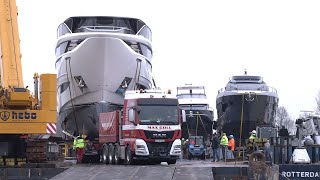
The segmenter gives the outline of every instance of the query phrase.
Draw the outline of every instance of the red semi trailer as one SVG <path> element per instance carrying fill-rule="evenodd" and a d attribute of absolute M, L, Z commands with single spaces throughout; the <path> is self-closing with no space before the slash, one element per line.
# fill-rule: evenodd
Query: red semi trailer
<path fill-rule="evenodd" d="M 133 164 L 141 160 L 155 163 L 166 162 L 169 164 L 175 164 L 181 153 L 181 125 L 182 117 L 179 110 L 178 100 L 173 94 L 164 92 L 159 90 L 154 89 L 152 90 L 127 91 L 125 95 L 123 109 L 118 111 L 106 112 L 100 113 L 99 120 L 99 137 L 98 141 L 92 141 L 86 142 L 84 160 L 97 159 L 101 159 L 103 163 L 110 164 L 118 164 L 122 163 L 129 164 Z"/>

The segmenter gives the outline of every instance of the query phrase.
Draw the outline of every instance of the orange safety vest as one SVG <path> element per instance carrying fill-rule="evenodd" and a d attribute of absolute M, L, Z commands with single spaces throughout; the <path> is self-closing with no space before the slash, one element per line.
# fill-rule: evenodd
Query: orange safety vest
<path fill-rule="evenodd" d="M 235 149 L 235 141 L 232 137 L 228 142 L 228 146 L 232 148 L 231 149 L 233 152 Z"/>

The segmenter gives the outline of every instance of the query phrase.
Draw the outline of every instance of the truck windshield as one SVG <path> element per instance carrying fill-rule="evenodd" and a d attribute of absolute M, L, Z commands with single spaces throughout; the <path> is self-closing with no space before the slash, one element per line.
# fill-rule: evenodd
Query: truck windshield
<path fill-rule="evenodd" d="M 177 106 L 161 105 L 139 105 L 138 115 L 139 119 L 139 124 L 144 125 L 170 125 L 177 125 L 179 124 L 178 117 L 178 108 Z"/>

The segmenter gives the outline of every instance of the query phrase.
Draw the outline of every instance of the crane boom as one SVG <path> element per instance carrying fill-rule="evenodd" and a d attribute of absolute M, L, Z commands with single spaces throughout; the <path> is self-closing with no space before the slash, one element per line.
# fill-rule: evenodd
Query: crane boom
<path fill-rule="evenodd" d="M 16 2 L 11 0 L 1 0 L 0 11 L 0 42 L 1 42 L 0 46 L 1 64 L 0 63 L 1 69 L 0 68 L 1 74 L 1 86 L 4 88 L 9 88 L 9 86 L 19 88 L 23 88 L 24 86 L 22 76 L 21 56 L 20 49 L 20 42 L 18 30 L 17 15 L 17 11 Z"/>

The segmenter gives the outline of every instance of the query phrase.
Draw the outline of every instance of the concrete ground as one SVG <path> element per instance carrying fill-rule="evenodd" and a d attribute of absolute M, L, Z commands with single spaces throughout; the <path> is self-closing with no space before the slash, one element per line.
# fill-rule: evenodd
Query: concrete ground
<path fill-rule="evenodd" d="M 52 178 L 52 180 L 66 180 L 64 179 L 73 180 L 139 180 L 182 180 L 206 180 L 213 179 L 213 167 L 248 167 L 242 163 L 228 162 L 218 162 L 214 163 L 209 160 L 178 160 L 176 164 L 172 165 L 168 165 L 167 163 L 162 163 L 158 165 L 114 165 L 92 164 L 76 164 L 71 167 L 60 174 Z"/>

